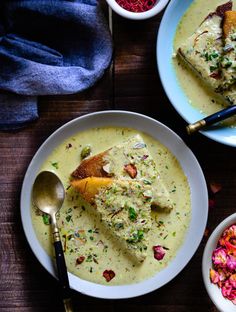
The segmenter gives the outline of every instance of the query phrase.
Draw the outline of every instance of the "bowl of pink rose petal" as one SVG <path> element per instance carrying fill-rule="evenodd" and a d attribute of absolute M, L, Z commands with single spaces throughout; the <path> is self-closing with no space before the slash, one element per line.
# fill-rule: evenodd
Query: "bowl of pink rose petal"
<path fill-rule="evenodd" d="M 164 9 L 167 4 L 169 0 L 106 0 L 108 4 L 114 12 L 125 18 L 135 20 L 142 20 L 150 18 L 158 14 Z"/>
<path fill-rule="evenodd" d="M 218 225 L 209 238 L 204 251 L 202 263 L 202 270 L 204 283 L 209 296 L 219 311 L 224 312 L 236 312 L 236 212 L 225 219 Z"/>

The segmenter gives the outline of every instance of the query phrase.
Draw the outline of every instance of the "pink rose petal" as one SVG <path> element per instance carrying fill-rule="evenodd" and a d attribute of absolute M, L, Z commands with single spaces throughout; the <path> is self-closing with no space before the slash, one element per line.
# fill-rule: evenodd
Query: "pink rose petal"
<path fill-rule="evenodd" d="M 221 288 L 223 296 L 226 297 L 230 296 L 232 289 L 233 288 L 231 284 L 230 284 L 227 280 L 222 287 L 222 290 Z"/>
<path fill-rule="evenodd" d="M 228 280 L 230 284 L 231 284 L 233 288 L 236 288 L 236 274 L 232 274 L 229 278 Z"/>
<path fill-rule="evenodd" d="M 232 289 L 230 293 L 227 297 L 227 299 L 231 300 L 232 302 L 232 300 L 236 299 L 236 293 L 234 289 Z"/>
<path fill-rule="evenodd" d="M 210 184 L 210 188 L 213 194 L 215 194 L 221 191 L 222 187 L 220 183 L 217 183 L 213 182 L 211 183 Z"/>
<path fill-rule="evenodd" d="M 225 230 L 222 236 L 224 239 L 229 240 L 231 238 L 236 238 L 236 225 L 233 225 L 231 226 Z"/>
<path fill-rule="evenodd" d="M 216 204 L 216 201 L 213 199 L 209 199 L 209 208 L 214 208 Z"/>
<path fill-rule="evenodd" d="M 222 268 L 226 267 L 227 261 L 227 255 L 224 249 L 220 247 L 215 250 L 214 251 L 212 256 L 212 260 L 215 266 L 221 267 Z"/>
<path fill-rule="evenodd" d="M 236 268 L 236 257 L 234 256 L 229 255 L 228 257 L 227 255 L 227 267 L 231 270 L 235 270 Z M 236 289 L 236 286 L 235 287 Z"/>
<path fill-rule="evenodd" d="M 163 259 L 165 255 L 165 251 L 162 246 L 158 245 L 157 246 L 153 246 L 154 256 L 155 259 L 159 261 Z"/>
<path fill-rule="evenodd" d="M 218 271 L 220 282 L 225 281 L 227 279 L 227 275 L 224 269 L 220 269 L 219 267 Z"/>
<path fill-rule="evenodd" d="M 110 282 L 115 276 L 115 272 L 112 270 L 105 270 L 103 273 L 103 277 L 105 278 L 107 282 Z"/>
<path fill-rule="evenodd" d="M 234 290 L 236 289 L 232 290 L 231 294 L 233 298 L 233 299 L 230 300 L 234 303 L 232 304 L 236 304 L 236 290 Z"/>
<path fill-rule="evenodd" d="M 218 272 L 211 268 L 210 271 L 210 279 L 213 284 L 216 284 L 220 282 L 220 278 Z"/>

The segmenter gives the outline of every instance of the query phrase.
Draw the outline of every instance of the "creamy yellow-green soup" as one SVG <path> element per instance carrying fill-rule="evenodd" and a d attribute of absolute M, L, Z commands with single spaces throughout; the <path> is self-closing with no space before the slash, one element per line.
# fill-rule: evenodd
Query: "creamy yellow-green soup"
<path fill-rule="evenodd" d="M 66 198 L 58 216 L 58 223 L 67 265 L 69 271 L 83 279 L 101 284 L 112 285 L 119 285 L 135 283 L 147 279 L 167 266 L 183 243 L 191 218 L 190 190 L 187 179 L 177 160 L 166 147 L 145 133 L 140 133 L 157 166 L 158 172 L 170 193 L 174 208 L 170 212 L 159 209 L 151 212 L 152 226 L 148 234 L 149 242 L 146 259 L 141 263 L 134 262 L 127 252 L 121 247 L 101 221 L 100 217 L 95 209 L 84 201 L 80 197 L 70 186 L 70 175 L 81 162 L 81 151 L 87 145 L 91 146 L 92 155 L 102 152 L 115 145 L 124 142 L 132 136 L 138 134 L 135 129 L 107 127 L 105 128 L 96 128 L 81 132 L 70 138 L 57 147 L 43 164 L 40 170 L 49 170 L 55 172 L 61 179 L 66 190 Z M 49 255 L 53 256 L 53 247 L 51 239 L 50 226 L 47 221 L 32 204 L 32 218 L 35 231 L 40 242 Z M 158 261 L 154 257 L 153 246 L 161 245 L 165 251 L 164 259 Z M 112 270 L 116 276 L 108 283 L 102 274 L 106 270 Z"/>
<path fill-rule="evenodd" d="M 173 62 L 178 81 L 181 87 L 188 98 L 190 104 L 195 107 L 199 109 L 199 111 L 207 115 L 211 114 L 224 108 L 229 105 L 223 98 L 223 97 L 212 91 L 208 88 L 195 72 L 186 65 L 177 57 L 173 57 Z M 190 6 L 182 18 L 177 28 L 175 37 L 174 42 L 174 51 L 176 52 L 179 47 L 186 41 L 188 37 L 192 35 L 209 13 L 215 11 L 216 7 L 227 2 L 226 0 L 213 0 L 209 1 L 203 0 L 195 0 Z M 236 126 L 236 118 L 232 117 L 223 123 L 232 127 Z M 236 1 L 233 1 L 234 9 L 236 5 Z"/>

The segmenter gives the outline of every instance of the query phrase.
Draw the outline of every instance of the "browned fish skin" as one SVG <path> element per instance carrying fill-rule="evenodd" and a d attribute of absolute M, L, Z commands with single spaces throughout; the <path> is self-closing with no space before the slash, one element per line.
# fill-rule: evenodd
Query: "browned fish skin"
<path fill-rule="evenodd" d="M 82 161 L 78 167 L 76 169 L 71 175 L 74 178 L 79 179 L 83 179 L 89 177 L 107 177 L 108 173 L 103 170 L 103 166 L 106 165 L 105 155 L 107 154 L 107 151 L 105 151 Z"/>
<path fill-rule="evenodd" d="M 96 195 L 100 190 L 101 188 L 108 187 L 114 181 L 110 178 L 94 177 L 87 177 L 89 178 L 81 179 L 76 179 L 72 181 L 71 180 L 71 185 L 76 189 L 85 200 L 91 204 L 93 204 Z"/>
<path fill-rule="evenodd" d="M 232 30 L 236 28 L 236 11 L 226 11 L 225 14 L 223 26 L 223 30 L 224 38 L 228 37 Z"/>
<path fill-rule="evenodd" d="M 203 22 L 207 19 L 213 17 L 211 16 L 216 15 L 222 18 L 223 20 L 226 11 L 231 11 L 233 6 L 233 5 L 232 1 L 228 1 L 228 2 L 218 6 L 215 11 L 210 13 L 204 20 Z"/>
<path fill-rule="evenodd" d="M 232 1 L 228 1 L 228 2 L 224 4 L 217 7 L 216 10 L 216 14 L 219 16 L 223 18 L 226 11 L 231 11 L 233 6 L 233 5 Z"/>

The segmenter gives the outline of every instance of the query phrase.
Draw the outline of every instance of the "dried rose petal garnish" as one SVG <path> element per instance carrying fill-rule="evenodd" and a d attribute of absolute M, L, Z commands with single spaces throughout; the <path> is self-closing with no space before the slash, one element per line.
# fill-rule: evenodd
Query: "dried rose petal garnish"
<path fill-rule="evenodd" d="M 214 208 L 216 204 L 216 201 L 215 200 L 210 198 L 209 201 L 209 208 Z"/>
<path fill-rule="evenodd" d="M 213 263 L 215 266 L 223 268 L 227 266 L 227 255 L 225 250 L 221 247 L 220 247 L 216 249 L 215 249 L 213 253 L 212 258 Z"/>
<path fill-rule="evenodd" d="M 124 165 L 124 169 L 129 175 L 133 180 L 137 175 L 137 169 L 135 165 L 133 164 L 126 164 L 128 165 Z"/>
<path fill-rule="evenodd" d="M 229 278 L 230 279 L 228 279 L 230 284 L 236 289 L 236 274 L 232 274 Z"/>
<path fill-rule="evenodd" d="M 85 257 L 84 256 L 81 256 L 76 259 L 76 264 L 80 264 L 84 262 L 83 261 L 85 260 Z"/>
<path fill-rule="evenodd" d="M 110 282 L 115 276 L 115 272 L 112 270 L 105 270 L 103 273 L 103 277 L 105 278 L 107 282 Z"/>
<path fill-rule="evenodd" d="M 204 236 L 207 237 L 209 236 L 210 231 L 207 227 L 204 232 Z"/>
<path fill-rule="evenodd" d="M 221 288 L 222 295 L 236 305 L 236 225 L 232 225 L 224 231 L 218 242 L 217 247 L 213 252 L 212 257 L 213 268 L 210 269 L 210 279 L 212 283 L 217 284 L 219 288 Z"/>
<path fill-rule="evenodd" d="M 219 273 L 215 270 L 211 268 L 210 271 L 210 279 L 213 284 L 215 284 L 219 283 L 220 279 L 220 277 Z"/>
<path fill-rule="evenodd" d="M 163 247 L 159 245 L 155 246 L 153 246 L 154 256 L 155 259 L 159 261 L 163 259 L 165 255 L 165 251 Z"/>
<path fill-rule="evenodd" d="M 210 188 L 212 193 L 215 194 L 221 191 L 222 187 L 221 184 L 213 182 L 211 183 L 210 184 Z"/>

